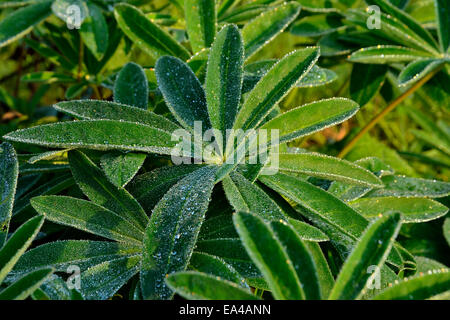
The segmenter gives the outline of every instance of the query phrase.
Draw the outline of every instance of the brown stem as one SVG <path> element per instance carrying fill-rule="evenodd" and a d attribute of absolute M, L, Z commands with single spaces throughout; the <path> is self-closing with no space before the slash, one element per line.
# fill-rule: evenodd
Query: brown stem
<path fill-rule="evenodd" d="M 421 87 L 437 73 L 442 69 L 438 68 L 424 77 L 395 99 L 384 109 L 369 122 L 341 151 L 338 155 L 339 158 L 343 158 L 354 146 L 361 138 L 361 137 L 377 124 L 381 119 L 409 96 Z"/>

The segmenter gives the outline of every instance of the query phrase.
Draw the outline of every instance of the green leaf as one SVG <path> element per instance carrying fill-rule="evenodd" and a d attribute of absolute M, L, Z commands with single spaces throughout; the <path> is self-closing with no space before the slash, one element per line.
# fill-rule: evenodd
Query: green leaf
<path fill-rule="evenodd" d="M 211 45 L 214 39 L 216 31 L 216 23 L 215 0 L 184 0 L 184 11 L 186 23 L 186 27 L 192 49 L 195 53 L 205 48 L 209 48 Z"/>
<path fill-rule="evenodd" d="M 232 218 L 232 214 L 227 212 L 228 213 L 218 215 L 210 218 L 206 219 L 202 225 L 199 235 L 199 241 L 202 240 L 223 239 L 226 238 L 237 238 L 238 236 L 233 225 Z"/>
<path fill-rule="evenodd" d="M 307 182 L 294 177 L 279 173 L 271 176 L 260 176 L 259 180 L 275 191 L 288 198 L 300 205 L 300 213 L 305 216 L 324 232 L 325 232 L 344 257 L 351 250 L 354 244 L 361 235 L 366 227 L 368 223 L 366 219 L 353 209 L 337 198 L 325 191 Z"/>
<path fill-rule="evenodd" d="M 70 174 L 64 174 L 58 176 L 39 186 L 35 188 L 16 201 L 13 210 L 13 216 L 17 215 L 30 207 L 30 199 L 36 196 L 44 195 L 55 194 L 64 190 L 70 187 L 76 183 Z"/>
<path fill-rule="evenodd" d="M 386 74 L 388 70 L 387 66 L 382 65 L 364 64 L 355 63 L 352 70 L 350 82 L 350 94 L 351 98 L 355 101 L 361 106 L 365 105 L 372 100 L 372 98 L 376 95 L 383 84 L 385 79 Z"/>
<path fill-rule="evenodd" d="M 383 197 L 387 196 L 406 197 L 421 197 L 438 198 L 450 195 L 450 183 L 433 180 L 401 176 L 389 175 L 381 178 L 385 188 L 370 191 L 367 195 L 367 197 Z"/>
<path fill-rule="evenodd" d="M 450 247 L 450 218 L 446 218 L 443 225 L 443 233 L 446 240 Z"/>
<path fill-rule="evenodd" d="M 414 256 L 415 261 L 416 259 L 417 265 L 417 269 L 416 274 L 419 275 L 424 274 L 430 271 L 433 272 L 433 271 L 438 270 L 446 269 L 447 267 L 443 264 L 435 260 L 421 256 Z"/>
<path fill-rule="evenodd" d="M 218 6 L 217 11 L 217 16 L 221 16 L 229 9 L 235 6 L 238 2 L 237 0 L 222 0 Z"/>
<path fill-rule="evenodd" d="M 110 298 L 115 293 L 132 277 L 138 272 L 141 260 L 141 254 L 129 257 L 124 257 L 113 260 L 107 261 L 90 268 L 86 271 L 82 273 L 80 281 L 81 285 L 80 291 L 85 299 L 90 300 L 101 300 Z"/>
<path fill-rule="evenodd" d="M 420 50 L 424 50 L 434 55 L 437 54 L 436 45 L 429 43 L 396 18 L 391 15 L 381 13 L 379 17 L 380 19 L 380 28 L 371 30 L 372 34 L 389 40 L 389 42 L 394 42 L 399 45 L 410 47 Z M 351 9 L 346 12 L 347 19 L 359 25 L 364 28 L 367 28 L 367 23 L 368 19 L 371 19 L 371 14 L 367 11 L 363 11 Z"/>
<path fill-rule="evenodd" d="M 415 223 L 424 222 L 436 219 L 444 215 L 448 212 L 448 208 L 436 201 L 430 199 L 420 198 L 399 198 L 395 196 L 388 196 L 390 197 L 360 198 L 349 203 L 353 208 L 357 210 L 365 217 L 369 219 L 374 218 L 380 215 L 383 215 L 391 211 L 399 212 L 402 213 L 402 221 L 405 223 Z"/>
<path fill-rule="evenodd" d="M 32 164 L 42 161 L 54 161 L 67 162 L 67 154 L 70 149 L 66 149 L 64 150 L 59 150 L 49 151 L 38 154 L 32 156 L 28 159 L 27 163 Z"/>
<path fill-rule="evenodd" d="M 295 22 L 290 29 L 290 32 L 295 35 L 303 37 L 319 37 L 336 31 L 343 28 L 342 19 L 340 15 L 326 14 L 318 14 L 304 17 Z"/>
<path fill-rule="evenodd" d="M 40 71 L 36 72 L 28 73 L 21 78 L 21 81 L 25 82 L 38 83 L 50 84 L 57 83 L 66 83 L 66 82 L 70 83 L 75 81 L 76 80 L 72 77 L 62 73 L 59 73 L 51 71 Z"/>
<path fill-rule="evenodd" d="M 32 218 L 20 226 L 8 240 L 5 245 L 1 248 L 0 253 L 0 284 L 1 284 L 10 271 L 11 271 L 18 260 L 31 244 L 31 243 L 38 233 L 44 221 L 44 216 L 38 216 L 33 218 Z"/>
<path fill-rule="evenodd" d="M 279 221 L 272 221 L 270 224 L 273 231 L 277 239 L 281 244 L 292 263 L 302 287 L 306 299 L 311 300 L 317 300 L 321 299 L 321 290 L 319 277 L 322 275 L 316 271 L 316 261 L 309 249 L 309 247 L 301 240 L 296 232 L 286 223 Z"/>
<path fill-rule="evenodd" d="M 412 129 L 411 132 L 415 137 L 432 146 L 446 154 L 446 155 L 450 155 L 450 141 L 447 140 L 449 139 L 441 139 L 436 133 L 437 130 L 430 131 L 416 130 Z"/>
<path fill-rule="evenodd" d="M 154 127 L 130 122 L 114 120 L 95 120 L 91 121 L 85 121 L 63 122 L 39 126 L 15 131 L 4 136 L 5 140 L 58 148 L 84 148 L 98 150 L 123 150 L 132 151 L 151 152 L 170 155 L 177 143 L 171 140 L 171 134 Z"/>
<path fill-rule="evenodd" d="M 374 270 L 370 270 L 371 267 L 381 268 L 385 261 L 392 247 L 393 242 L 399 232 L 401 224 L 400 219 L 400 214 L 394 213 L 379 219 L 374 223 L 368 227 L 344 264 L 337 278 L 329 299 L 334 300 L 345 300 L 358 299 L 364 294 L 364 290 Z"/>
<path fill-rule="evenodd" d="M 42 283 L 53 273 L 53 269 L 42 269 L 30 273 L 26 275 L 11 285 L 7 288 L 0 292 L 0 300 L 23 300 L 25 299 L 41 286 Z"/>
<path fill-rule="evenodd" d="M 31 199 L 31 204 L 36 211 L 44 215 L 49 220 L 59 224 L 69 226 L 87 232 L 113 240 L 127 242 L 139 245 L 142 241 L 144 233 L 122 217 L 107 209 L 85 200 L 64 196 L 42 196 Z"/>
<path fill-rule="evenodd" d="M 310 103 L 297 108 L 292 109 L 278 116 L 262 125 L 261 129 L 271 130 L 274 129 L 279 129 L 279 142 L 281 143 L 289 141 L 305 135 L 313 133 L 342 122 L 351 117 L 359 110 L 358 104 L 351 100 L 344 98 L 332 98 Z"/>
<path fill-rule="evenodd" d="M 253 88 L 265 73 L 266 74 L 274 64 L 276 64 L 277 60 L 273 59 L 271 60 L 263 60 L 248 64 L 244 68 L 244 72 L 243 87 L 242 91 L 245 93 L 253 89 Z M 314 65 L 311 69 L 295 86 L 305 88 L 319 86 L 327 84 L 336 80 L 337 76 L 333 71 L 327 69 L 321 68 L 316 65 Z"/>
<path fill-rule="evenodd" d="M 345 158 L 351 161 L 357 161 L 357 160 L 369 157 L 376 157 L 391 167 L 398 174 L 415 175 L 414 169 L 410 166 L 408 162 L 401 157 L 399 155 L 396 151 L 392 149 L 377 139 L 369 135 L 365 135 L 354 147 L 347 155 Z"/>
<path fill-rule="evenodd" d="M 71 150 L 68 156 L 71 169 L 74 178 L 80 188 L 87 197 L 96 204 L 110 210 L 130 223 L 140 230 L 145 230 L 149 220 L 145 212 L 136 200 L 124 189 L 118 188 L 108 180 L 100 169 L 85 155 L 81 152 L 76 150 Z"/>
<path fill-rule="evenodd" d="M 169 275 L 165 282 L 170 288 L 178 294 L 187 299 L 198 300 L 223 300 L 227 299 L 240 300 L 257 300 L 258 298 L 251 293 L 247 288 L 247 290 L 230 281 L 204 273 L 192 271 L 186 271 L 184 272 L 177 272 Z"/>
<path fill-rule="evenodd" d="M 424 28 L 415 20 L 404 11 L 391 4 L 388 0 L 364 0 L 369 5 L 376 5 L 380 7 L 382 11 L 386 13 L 399 21 L 404 24 L 406 28 L 410 29 L 415 37 L 419 37 L 428 43 L 432 48 L 437 48 L 436 42 L 430 33 Z"/>
<path fill-rule="evenodd" d="M 247 284 L 250 278 L 254 279 L 255 278 L 261 277 L 261 275 L 257 267 L 256 267 L 247 253 L 240 239 L 236 235 L 236 238 L 222 238 L 206 240 L 200 240 L 197 242 L 196 251 L 213 255 L 219 257 L 232 266 L 243 276 L 246 277 Z"/>
<path fill-rule="evenodd" d="M 144 70 L 138 65 L 132 62 L 128 62 L 120 71 L 114 84 L 114 101 L 127 105 L 138 107 L 143 109 L 147 109 L 148 103 L 148 82 Z"/>
<path fill-rule="evenodd" d="M 398 82 L 400 86 L 404 86 L 412 84 L 418 81 L 424 77 L 431 72 L 439 68 L 445 61 L 440 59 L 420 59 L 415 61 L 414 61 L 407 65 L 401 72 L 398 77 Z"/>
<path fill-rule="evenodd" d="M 206 98 L 208 109 L 209 117 L 213 128 L 219 130 L 222 134 L 222 139 L 216 138 L 221 142 L 226 136 L 226 129 L 232 129 L 240 102 L 243 73 L 243 45 L 241 35 L 237 27 L 233 25 L 228 25 L 219 32 L 214 42 L 209 56 L 205 83 L 206 93 Z"/>
<path fill-rule="evenodd" d="M 315 87 L 325 85 L 334 81 L 337 79 L 336 73 L 331 70 L 319 67 L 315 65 L 311 69 L 297 84 L 296 87 L 304 88 Z"/>
<path fill-rule="evenodd" d="M 267 221 L 274 220 L 286 220 L 286 218 L 279 207 L 276 204 L 264 191 L 255 184 L 253 184 L 243 176 L 237 172 L 232 172 L 229 176 L 225 177 L 222 183 L 227 199 L 233 207 L 235 211 L 252 212 Z"/>
<path fill-rule="evenodd" d="M 205 93 L 199 81 L 193 72 L 186 63 L 177 58 L 168 56 L 159 58 L 156 64 L 155 71 L 159 87 L 163 95 L 167 105 L 177 120 L 187 129 L 193 131 L 195 121 L 201 121 L 203 127 L 210 128 L 210 122 L 209 120 Z"/>
<path fill-rule="evenodd" d="M 319 229 L 307 223 L 292 218 L 288 218 L 289 223 L 293 228 L 301 239 L 307 241 L 314 242 L 318 242 L 329 241 L 329 240 L 328 236 Z"/>
<path fill-rule="evenodd" d="M 93 100 L 79 100 L 75 101 L 69 101 L 56 103 L 53 108 L 80 119 L 87 120 L 98 120 L 102 119 L 107 120 L 120 120 L 138 123 L 150 126 L 166 132 L 170 134 L 180 127 L 165 118 L 150 111 L 109 101 Z"/>
<path fill-rule="evenodd" d="M 382 181 L 369 171 L 353 163 L 333 157 L 327 156 L 317 153 L 280 153 L 278 166 L 280 171 L 285 172 L 300 173 L 321 178 L 330 180 L 343 181 L 356 185 L 366 186 L 378 188 L 383 186 Z"/>
<path fill-rule="evenodd" d="M 289 300 L 287 299 L 305 299 L 305 294 L 295 269 L 294 263 L 291 259 L 282 243 L 277 237 L 271 227 L 260 218 L 250 213 L 239 212 L 234 214 L 233 218 L 235 226 L 244 245 L 248 254 L 261 272 L 268 284 L 274 297 L 277 299 Z M 302 240 L 297 238 L 298 242 Z"/>
<path fill-rule="evenodd" d="M 303 9 L 312 12 L 334 12 L 338 11 L 338 9 L 346 8 L 345 4 L 349 1 L 331 0 L 316 0 L 312 1 L 308 0 L 295 0 L 301 5 Z"/>
<path fill-rule="evenodd" d="M 437 20 L 437 30 L 441 49 L 444 53 L 449 51 L 450 45 L 450 3 L 445 0 L 436 0 L 434 1 Z"/>
<path fill-rule="evenodd" d="M 31 296 L 33 300 L 82 300 L 81 294 L 75 289 L 69 289 L 69 288 L 65 280 L 61 277 L 53 273 L 53 274 L 48 277 L 42 284 Z"/>
<path fill-rule="evenodd" d="M 313 47 L 295 51 L 289 54 L 284 57 L 272 67 L 256 85 L 253 90 L 249 93 L 238 114 L 235 122 L 233 128 L 245 130 L 251 129 L 257 127 L 272 110 L 277 103 L 294 87 L 296 83 L 306 75 L 318 59 L 319 54 L 319 50 Z"/>
<path fill-rule="evenodd" d="M 221 16 L 218 22 L 237 23 L 243 23 L 250 20 L 255 18 L 257 16 L 266 11 L 268 7 L 265 5 L 257 4 L 253 4 L 249 3 L 251 4 L 242 5 L 228 13 Z"/>
<path fill-rule="evenodd" d="M 22 274 L 42 268 L 53 268 L 57 272 L 66 272 L 69 265 L 77 265 L 82 272 L 95 265 L 108 261 L 120 258 L 126 256 L 140 254 L 142 250 L 141 246 L 134 243 L 101 241 L 83 240 L 65 240 L 61 241 L 49 242 L 27 251 L 18 261 L 12 272 L 15 274 Z"/>
<path fill-rule="evenodd" d="M 38 174 L 34 174 L 24 175 L 23 176 L 18 178 L 15 196 L 16 199 L 19 199 L 32 188 L 33 188 L 42 177 L 42 174 L 36 173 Z"/>
<path fill-rule="evenodd" d="M 433 273 L 404 280 L 386 289 L 381 293 L 373 298 L 376 300 L 422 300 L 430 298 L 446 291 L 447 291 L 450 286 L 450 271 L 447 269 Z"/>
<path fill-rule="evenodd" d="M 352 53 L 349 58 L 350 61 L 358 63 L 379 64 L 387 64 L 413 61 L 422 58 L 430 57 L 430 54 L 425 52 L 406 47 L 390 45 L 378 45 L 380 46 L 373 47 L 363 48 Z"/>
<path fill-rule="evenodd" d="M 50 8 L 52 3 L 51 1 L 45 1 L 45 2 L 33 4 L 29 6 L 16 10 L 11 14 L 6 17 L 4 17 L 0 23 L 0 47 L 5 46 L 22 37 L 31 31 L 34 26 L 46 18 L 51 12 Z"/>
<path fill-rule="evenodd" d="M 114 6 L 114 14 L 119 26 L 130 39 L 144 51 L 155 59 L 163 55 L 170 55 L 178 57 L 184 60 L 188 59 L 190 55 L 188 51 L 175 40 L 172 36 L 145 17 L 141 10 L 135 7 L 125 3 L 121 3 Z"/>
<path fill-rule="evenodd" d="M 318 283 L 320 290 L 321 297 L 324 298 L 328 297 L 334 285 L 335 281 L 327 261 L 321 248 L 319 244 L 314 242 L 308 241 L 304 241 L 304 245 L 306 246 L 308 250 L 310 255 L 314 261 L 316 274 L 317 272 Z"/>
<path fill-rule="evenodd" d="M 330 193 L 344 201 L 349 201 L 357 199 L 363 196 L 372 190 L 375 191 L 379 189 L 373 189 L 370 187 L 366 187 L 356 186 L 345 182 L 333 181 L 327 191 Z M 382 162 L 381 160 L 375 157 L 368 157 L 355 161 L 355 165 L 356 164 L 372 172 L 377 176 L 382 178 L 383 185 L 384 184 L 383 177 L 392 175 L 394 173 L 391 167 Z"/>
<path fill-rule="evenodd" d="M 229 281 L 233 282 L 244 288 L 249 288 L 244 279 L 231 265 L 227 264 L 224 260 L 219 257 L 199 252 L 194 252 L 190 260 L 189 264 L 189 268 L 195 271 L 200 272 L 206 273 L 220 278 Z"/>
<path fill-rule="evenodd" d="M 289 2 L 266 11 L 245 25 L 242 31 L 244 42 L 245 56 L 246 60 L 258 51 L 279 34 L 296 18 L 300 11 L 300 6 L 294 2 Z"/>
<path fill-rule="evenodd" d="M 425 130 L 423 131 L 411 130 L 412 133 L 422 140 L 429 143 L 434 146 L 441 151 L 450 155 L 450 134 L 443 123 L 439 119 L 436 124 L 436 121 L 431 117 L 431 114 L 427 114 L 423 112 L 416 109 L 408 109 L 408 114 L 417 124 Z M 443 72 L 437 74 L 431 81 L 435 80 L 439 82 L 447 83 L 448 78 L 444 77 L 439 77 Z M 446 104 L 446 98 L 440 98 L 444 100 L 438 102 Z M 428 91 L 432 88 L 428 87 L 423 90 Z"/>
<path fill-rule="evenodd" d="M 193 55 L 192 57 L 187 60 L 187 63 L 191 69 L 199 79 L 204 79 L 206 71 L 208 58 L 210 52 L 210 48 L 206 48 Z"/>
<path fill-rule="evenodd" d="M 105 18 L 100 8 L 91 2 L 86 2 L 89 13 L 86 17 L 81 25 L 80 32 L 81 37 L 84 43 L 97 60 L 101 60 L 105 54 L 107 50 L 108 46 L 108 26 Z"/>
<path fill-rule="evenodd" d="M 131 193 L 147 212 L 150 212 L 157 203 L 170 188 L 185 176 L 198 169 L 198 167 L 194 165 L 179 165 L 175 166 L 169 166 L 155 169 L 151 171 L 138 176 L 128 185 L 128 189 Z"/>
<path fill-rule="evenodd" d="M 7 237 L 10 223 L 18 179 L 18 172 L 19 168 L 17 156 L 15 151 L 11 144 L 7 143 L 2 143 L 0 146 L 0 247 L 1 249 Z"/>
<path fill-rule="evenodd" d="M 141 153 L 118 153 L 113 152 L 102 155 L 101 159 L 101 166 L 108 180 L 113 184 L 118 187 L 123 187 L 134 177 L 141 167 L 146 159 L 146 155 Z"/>
<path fill-rule="evenodd" d="M 334 32 L 336 33 L 331 33 L 324 36 L 320 38 L 317 44 L 320 48 L 321 52 L 321 56 L 326 57 L 335 57 L 345 55 L 349 55 L 355 49 L 350 43 L 350 45 L 340 40 L 343 36 L 342 32 Z"/>
<path fill-rule="evenodd" d="M 87 90 L 87 82 L 83 81 L 82 82 L 74 84 L 68 87 L 65 93 L 65 97 L 67 100 L 71 100 L 76 98 L 77 97 L 78 97 L 83 93 L 86 88 Z"/>
<path fill-rule="evenodd" d="M 165 285 L 164 280 L 167 274 L 186 269 L 194 247 L 209 201 L 214 184 L 216 167 L 209 166 L 197 170 L 186 176 L 170 189 L 158 203 L 154 209 L 145 234 L 143 254 L 142 269 L 140 274 L 141 280 L 142 294 L 145 299 L 170 299 L 174 293 Z"/>

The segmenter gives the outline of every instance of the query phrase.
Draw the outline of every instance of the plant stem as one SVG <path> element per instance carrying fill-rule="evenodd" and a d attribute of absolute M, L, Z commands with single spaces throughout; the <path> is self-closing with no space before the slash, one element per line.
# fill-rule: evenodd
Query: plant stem
<path fill-rule="evenodd" d="M 351 140 L 340 152 L 337 157 L 342 158 L 347 154 L 362 137 L 365 134 L 377 124 L 381 119 L 409 96 L 421 87 L 428 81 L 438 72 L 442 69 L 438 68 L 424 77 L 395 99 L 384 109 L 378 114 L 353 138 Z"/>

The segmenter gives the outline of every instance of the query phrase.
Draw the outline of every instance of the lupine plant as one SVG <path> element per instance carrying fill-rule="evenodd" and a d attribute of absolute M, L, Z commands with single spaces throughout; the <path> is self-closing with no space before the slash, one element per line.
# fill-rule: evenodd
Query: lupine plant
<path fill-rule="evenodd" d="M 158 299 L 283 299 L 292 300 L 349 299 L 448 299 L 450 290 L 449 252 L 450 238 L 450 218 L 446 218 L 450 183 L 414 174 L 405 177 L 382 158 L 371 156 L 352 161 L 329 155 L 334 153 L 295 146 L 297 142 L 349 121 L 377 94 L 389 69 L 402 67 L 397 81 L 405 86 L 440 72 L 446 76 L 448 19 L 450 13 L 444 1 L 437 1 L 439 46 L 431 33 L 388 1 L 366 1 L 382 8 L 381 33 L 395 25 L 406 33 L 366 34 L 369 42 L 388 38 L 394 45 L 360 49 L 349 56 L 351 62 L 366 63 L 353 69 L 349 98 L 333 96 L 298 105 L 290 105 L 293 91 L 321 88 L 339 79 L 331 64 L 321 66 L 325 40 L 268 58 L 267 53 L 278 35 L 335 37 L 368 19 L 361 10 L 346 10 L 358 1 L 309 3 L 305 1 L 257 1 L 250 3 L 235 1 L 173 1 L 173 10 L 184 13 L 183 32 L 165 29 L 176 24 L 171 15 L 144 11 L 129 3 L 119 3 L 100 12 L 98 22 L 92 14 L 85 17 L 95 25 L 107 15 L 110 41 L 119 32 L 116 44 L 100 49 L 104 33 L 96 27 L 83 35 L 83 22 L 78 43 L 84 42 L 91 53 L 64 67 L 64 54 L 52 54 L 34 39 L 26 39 L 29 46 L 71 74 L 71 92 L 53 106 L 62 120 L 8 132 L 0 149 L 0 299 Z M 418 112 L 408 111 L 422 128 L 413 133 L 446 154 L 449 126 L 442 120 L 438 130 Z M 128 61 L 118 71 L 106 68 L 122 39 L 154 61 L 151 67 Z M 58 1 L 32 4 L 11 14 L 16 15 L 44 3 L 55 12 Z M 419 241 L 435 250 L 421 254 Z M 417 78 L 410 75 L 420 65 L 424 71 Z M 0 21 L 0 30 L 17 32 Z M 414 61 L 404 68 L 397 63 Z M 82 95 L 90 87 L 93 96 Z M 79 1 L 89 7 L 97 4 Z"/>

